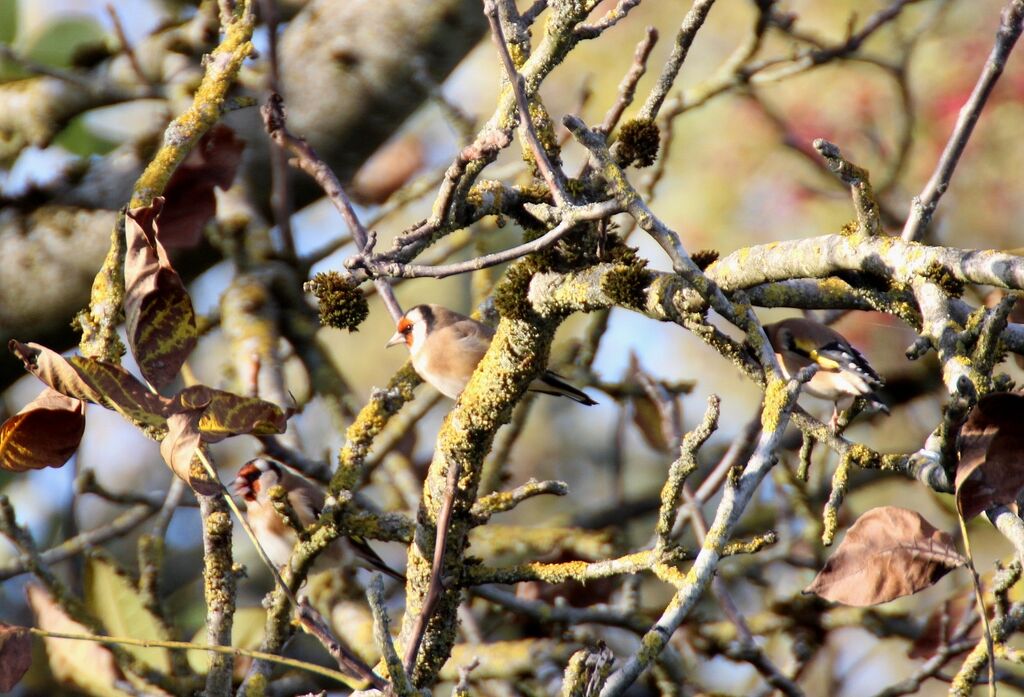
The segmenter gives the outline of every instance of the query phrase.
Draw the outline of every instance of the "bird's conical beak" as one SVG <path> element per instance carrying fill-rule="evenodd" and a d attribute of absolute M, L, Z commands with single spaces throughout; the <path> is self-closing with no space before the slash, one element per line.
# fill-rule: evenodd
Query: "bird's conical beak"
<path fill-rule="evenodd" d="M 406 338 L 402 333 L 396 332 L 389 340 L 386 344 L 385 348 L 389 348 L 396 345 L 401 344 L 406 342 Z"/>

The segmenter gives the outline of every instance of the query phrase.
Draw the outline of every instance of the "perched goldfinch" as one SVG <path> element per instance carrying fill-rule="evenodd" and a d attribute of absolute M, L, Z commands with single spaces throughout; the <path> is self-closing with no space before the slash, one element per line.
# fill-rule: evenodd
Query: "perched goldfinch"
<path fill-rule="evenodd" d="M 315 521 L 323 507 L 325 499 L 324 493 L 316 484 L 276 462 L 263 458 L 255 458 L 241 467 L 234 481 L 234 491 L 246 501 L 246 518 L 267 555 L 274 564 L 280 568 L 287 564 L 298 538 L 296 532 L 285 522 L 274 508 L 269 493 L 274 486 L 281 485 L 287 492 L 288 500 L 301 524 L 306 527 Z M 318 558 L 311 574 L 352 563 L 358 563 L 367 568 L 380 571 L 404 583 L 404 576 L 390 568 L 362 538 L 349 537 L 336 539 Z"/>
<path fill-rule="evenodd" d="M 453 399 L 458 398 L 476 367 L 486 352 L 494 335 L 494 330 L 483 323 L 435 304 L 426 304 L 413 307 L 399 320 L 396 332 L 387 343 L 387 348 L 404 342 L 409 348 L 414 368 L 421 377 L 443 394 Z M 587 394 L 565 382 L 552 372 L 548 371 L 530 385 L 531 391 L 564 396 L 587 406 L 597 404 Z"/>
<path fill-rule="evenodd" d="M 834 408 L 831 424 L 834 431 L 837 424 L 840 409 L 849 409 L 856 397 L 866 397 L 886 411 L 885 405 L 872 397 L 872 393 L 883 386 L 884 382 L 863 356 L 842 335 L 825 325 L 811 320 L 800 318 L 792 318 L 764 326 L 765 332 L 774 350 L 784 376 L 788 379 L 810 364 L 818 364 L 819 370 L 802 389 L 813 396 L 832 401 Z"/>

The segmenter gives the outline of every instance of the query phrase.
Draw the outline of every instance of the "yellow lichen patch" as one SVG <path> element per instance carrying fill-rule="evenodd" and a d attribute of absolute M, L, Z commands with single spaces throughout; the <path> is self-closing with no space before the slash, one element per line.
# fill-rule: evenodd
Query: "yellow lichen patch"
<path fill-rule="evenodd" d="M 783 412 L 789 407 L 790 398 L 787 389 L 787 384 L 784 380 L 771 376 L 768 380 L 765 390 L 764 403 L 762 415 L 762 426 L 764 431 L 769 433 L 778 430 Z"/>

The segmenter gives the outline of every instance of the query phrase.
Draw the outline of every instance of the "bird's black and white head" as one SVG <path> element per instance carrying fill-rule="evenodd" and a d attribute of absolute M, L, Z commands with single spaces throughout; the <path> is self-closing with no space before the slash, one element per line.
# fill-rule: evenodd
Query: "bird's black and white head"
<path fill-rule="evenodd" d="M 434 327 L 437 320 L 437 311 L 433 305 L 422 304 L 414 307 L 407 311 L 397 324 L 396 332 L 387 343 L 385 347 L 390 347 L 404 342 L 411 352 L 415 354 L 421 349 L 428 335 Z"/>
<path fill-rule="evenodd" d="M 793 333 L 784 327 L 779 327 L 770 340 L 774 348 L 778 351 L 797 351 L 798 349 L 794 340 Z"/>
<path fill-rule="evenodd" d="M 264 458 L 257 458 L 248 462 L 239 469 L 233 484 L 234 492 L 248 502 L 254 502 L 281 481 L 282 475 L 280 465 Z"/>

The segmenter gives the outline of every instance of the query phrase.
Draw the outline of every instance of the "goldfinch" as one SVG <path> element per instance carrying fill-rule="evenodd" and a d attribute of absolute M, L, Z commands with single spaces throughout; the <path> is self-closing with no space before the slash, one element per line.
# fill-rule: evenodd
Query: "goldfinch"
<path fill-rule="evenodd" d="M 287 498 L 301 524 L 307 526 L 315 522 L 324 505 L 325 497 L 321 489 L 311 481 L 276 462 L 263 458 L 255 458 L 241 467 L 234 481 L 234 492 L 246 501 L 246 519 L 270 560 L 280 568 L 287 564 L 298 538 L 297 534 L 282 518 L 274 508 L 269 492 L 275 485 L 281 485 L 287 492 Z M 404 576 L 390 568 L 362 538 L 349 537 L 338 539 L 319 555 L 311 573 L 316 573 L 351 563 L 360 563 L 364 567 L 379 571 L 404 582 Z"/>
<path fill-rule="evenodd" d="M 831 424 L 835 431 L 840 410 L 849 408 L 856 397 L 865 397 L 887 411 L 886 406 L 871 395 L 885 383 L 863 356 L 842 335 L 823 324 L 803 318 L 792 318 L 764 326 L 765 332 L 774 350 L 784 376 L 788 379 L 810 364 L 817 364 L 820 368 L 803 388 L 806 393 L 835 403 Z"/>
<path fill-rule="evenodd" d="M 387 343 L 387 348 L 404 342 L 409 348 L 414 368 L 421 377 L 443 394 L 453 399 L 458 398 L 489 346 L 495 331 L 483 323 L 435 304 L 423 304 L 411 308 L 398 322 L 396 332 Z M 554 373 L 547 371 L 529 386 L 531 391 L 567 397 L 584 405 L 593 405 L 597 403 L 583 392 L 565 382 Z"/>

